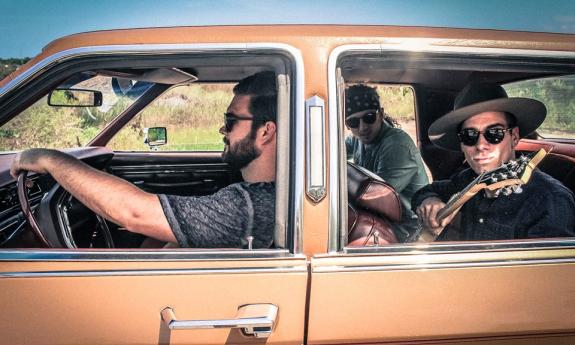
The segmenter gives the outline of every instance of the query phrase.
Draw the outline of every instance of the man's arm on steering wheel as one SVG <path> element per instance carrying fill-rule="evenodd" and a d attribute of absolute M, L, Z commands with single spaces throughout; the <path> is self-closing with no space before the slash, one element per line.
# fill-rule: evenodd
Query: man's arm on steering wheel
<path fill-rule="evenodd" d="M 41 173 L 49 173 L 60 185 L 91 210 L 131 231 L 135 232 L 167 242 L 177 242 L 165 216 L 158 197 L 154 194 L 145 192 L 126 181 L 91 167 L 83 162 L 60 151 L 47 149 L 32 149 L 17 154 L 12 164 L 10 174 L 16 178 L 20 171 L 26 170 Z"/>

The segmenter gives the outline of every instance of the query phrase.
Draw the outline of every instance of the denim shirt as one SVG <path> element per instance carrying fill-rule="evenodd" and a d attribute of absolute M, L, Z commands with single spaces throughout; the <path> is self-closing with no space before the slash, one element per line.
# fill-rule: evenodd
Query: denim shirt
<path fill-rule="evenodd" d="M 419 150 L 406 132 L 398 128 L 392 127 L 384 120 L 381 129 L 373 144 L 365 145 L 358 139 L 352 136 L 346 138 L 347 159 L 353 159 L 354 163 L 375 173 L 391 185 L 399 195 L 402 206 L 402 223 L 393 225 L 399 242 L 404 242 L 410 237 L 419 232 L 420 227 L 417 215 L 410 209 L 412 197 L 416 191 L 428 184 L 429 182 Z"/>
<path fill-rule="evenodd" d="M 520 187 L 523 192 L 489 199 L 482 190 L 468 201 L 460 210 L 460 224 L 454 221 L 446 227 L 437 240 L 441 241 L 450 240 L 500 240 L 547 237 L 568 237 L 575 236 L 575 203 L 573 193 L 561 183 L 550 176 L 536 169 L 528 183 Z M 452 195 L 461 190 L 477 176 L 471 169 L 467 169 L 447 180 L 434 182 L 417 192 L 412 201 L 412 207 L 414 211 L 426 198 L 435 196 L 446 202 Z"/>

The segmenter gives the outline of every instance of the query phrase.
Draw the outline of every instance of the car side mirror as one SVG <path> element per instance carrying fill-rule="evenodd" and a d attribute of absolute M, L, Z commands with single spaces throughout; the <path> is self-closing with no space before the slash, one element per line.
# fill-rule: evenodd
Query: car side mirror
<path fill-rule="evenodd" d="M 165 145 L 167 142 L 167 131 L 166 127 L 153 127 L 144 129 L 145 135 L 144 143 L 148 145 L 150 149 L 152 149 L 157 146 Z"/>
<path fill-rule="evenodd" d="M 96 90 L 76 89 L 56 89 L 51 91 L 48 98 L 48 105 L 52 106 L 69 107 L 98 107 L 102 105 L 103 96 L 101 92 Z"/>

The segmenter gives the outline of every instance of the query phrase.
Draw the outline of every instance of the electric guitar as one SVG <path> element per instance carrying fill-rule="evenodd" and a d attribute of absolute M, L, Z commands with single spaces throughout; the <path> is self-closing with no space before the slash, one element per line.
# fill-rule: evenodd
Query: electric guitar
<path fill-rule="evenodd" d="M 521 185 L 526 184 L 529 180 L 535 167 L 540 163 L 547 153 L 544 149 L 540 149 L 537 153 L 531 156 L 523 155 L 516 160 L 512 160 L 490 171 L 483 172 L 461 191 L 453 195 L 442 209 L 438 211 L 436 218 L 439 223 L 451 215 L 459 211 L 464 204 L 480 191 L 485 189 L 493 192 L 494 197 L 503 196 L 522 192 Z M 414 242 L 433 242 L 440 234 L 435 234 L 424 229 Z"/>

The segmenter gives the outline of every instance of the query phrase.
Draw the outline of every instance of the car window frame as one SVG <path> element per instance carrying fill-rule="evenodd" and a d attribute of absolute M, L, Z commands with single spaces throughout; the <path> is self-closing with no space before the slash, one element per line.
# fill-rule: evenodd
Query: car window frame
<path fill-rule="evenodd" d="M 231 258 L 289 257 L 300 256 L 302 252 L 302 224 L 304 197 L 303 140 L 304 120 L 303 122 L 304 69 L 303 58 L 299 49 L 284 43 L 252 43 L 166 44 L 95 46 L 69 49 L 44 58 L 0 89 L 0 99 L 7 99 L 4 116 L 11 118 L 41 97 L 53 86 L 75 73 L 91 69 L 101 61 L 109 62 L 113 60 L 126 66 L 133 65 L 131 58 L 135 59 L 168 54 L 176 54 L 181 58 L 186 55 L 210 54 L 244 56 L 251 54 L 273 54 L 286 60 L 288 65 L 285 71 L 276 72 L 278 76 L 282 75 L 283 86 L 279 85 L 279 89 L 290 94 L 280 97 L 283 103 L 278 115 L 278 138 L 277 142 L 278 160 L 276 166 L 277 183 L 276 202 L 276 232 L 286 234 L 284 248 L 247 250 L 223 249 L 210 250 L 191 248 L 183 254 L 181 250 L 165 249 L 160 252 L 162 257 L 175 256 L 198 259 Z M 26 260 L 31 257 L 55 259 L 74 260 L 112 258 L 117 260 L 147 257 L 146 251 L 135 248 L 128 250 L 113 250 L 105 249 L 98 253 L 85 249 L 75 249 L 71 251 L 57 251 L 34 248 L 29 250 L 6 250 L 0 249 L 0 253 L 5 260 Z M 30 91 L 26 101 L 16 105 L 12 100 Z M 107 141 L 97 137 L 88 144 L 103 147 Z M 100 134 L 109 130 L 114 126 L 111 122 Z M 157 257 L 158 253 L 150 253 L 150 258 Z M 125 117 L 120 114 L 115 121 Z M 115 52 L 118 56 L 109 56 Z M 86 63 L 85 59 L 94 59 Z M 41 83 L 44 87 L 36 87 Z M 159 90 L 158 95 L 165 91 Z"/>
<path fill-rule="evenodd" d="M 448 39 L 425 39 L 404 38 L 396 40 L 392 43 L 376 44 L 353 44 L 338 46 L 331 51 L 328 62 L 329 126 L 329 141 L 338 144 L 330 147 L 330 175 L 328 194 L 331 200 L 337 200 L 329 204 L 330 221 L 328 227 L 328 253 L 336 255 L 384 254 L 393 255 L 410 253 L 415 254 L 424 254 L 474 251 L 500 251 L 520 249 L 540 249 L 564 247 L 575 248 L 575 239 L 561 239 L 553 238 L 476 242 L 438 243 L 405 243 L 375 247 L 346 247 L 348 226 L 347 209 L 347 180 L 346 155 L 344 139 L 345 129 L 343 111 L 344 88 L 346 82 L 343 78 L 339 66 L 340 59 L 350 54 L 364 53 L 381 54 L 397 52 L 402 53 L 450 53 L 459 55 L 463 58 L 470 58 L 483 55 L 497 55 L 503 57 L 541 58 L 560 61 L 566 59 L 575 65 L 575 52 L 502 48 L 487 48 L 489 41 L 483 42 L 473 41 L 473 47 L 454 44 Z M 416 106 L 416 128 L 419 133 L 419 114 Z M 416 103 L 418 95 L 414 92 Z"/>

